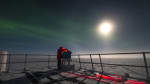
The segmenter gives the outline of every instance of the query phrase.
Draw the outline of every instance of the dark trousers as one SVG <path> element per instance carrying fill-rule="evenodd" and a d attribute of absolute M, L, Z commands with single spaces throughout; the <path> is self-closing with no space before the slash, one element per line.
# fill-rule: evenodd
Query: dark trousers
<path fill-rule="evenodd" d="M 57 68 L 60 69 L 61 69 L 61 60 L 57 60 Z"/>

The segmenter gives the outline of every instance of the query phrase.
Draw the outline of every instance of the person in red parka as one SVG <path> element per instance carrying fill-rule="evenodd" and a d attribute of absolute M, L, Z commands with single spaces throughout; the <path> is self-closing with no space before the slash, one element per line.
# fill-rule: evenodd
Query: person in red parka
<path fill-rule="evenodd" d="M 67 54 L 65 53 L 68 53 L 68 49 L 64 49 L 62 52 L 62 64 L 65 64 L 66 63 L 67 55 L 66 57 Z"/>
<path fill-rule="evenodd" d="M 60 46 L 58 50 L 57 51 L 57 67 L 59 71 L 61 68 L 61 63 L 62 55 L 62 51 L 63 53 L 65 49 L 66 50 L 65 48 L 61 46 L 61 48 Z"/>

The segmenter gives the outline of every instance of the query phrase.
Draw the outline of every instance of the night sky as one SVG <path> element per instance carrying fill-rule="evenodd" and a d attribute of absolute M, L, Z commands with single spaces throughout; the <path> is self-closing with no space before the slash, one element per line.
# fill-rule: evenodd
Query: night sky
<path fill-rule="evenodd" d="M 149 42 L 150 44 L 150 1 L 138 0 L 1 0 L 0 3 L 0 49 L 7 50 L 28 50 L 38 52 L 48 52 L 55 51 L 59 46 L 63 46 L 73 51 L 73 53 L 89 53 L 112 52 L 121 52 L 144 51 L 149 51 L 150 47 Z M 98 34 L 96 30 L 98 24 L 105 20 L 108 20 L 112 22 L 114 26 L 113 29 L 113 33 L 109 37 L 105 37 Z"/>

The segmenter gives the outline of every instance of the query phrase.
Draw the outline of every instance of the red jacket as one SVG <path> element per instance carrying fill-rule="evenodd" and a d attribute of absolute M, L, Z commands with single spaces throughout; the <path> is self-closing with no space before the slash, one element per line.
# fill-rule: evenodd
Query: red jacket
<path fill-rule="evenodd" d="M 66 48 L 59 48 L 57 51 L 57 59 L 60 60 L 61 60 L 62 56 L 62 54 L 65 50 L 66 52 Z"/>

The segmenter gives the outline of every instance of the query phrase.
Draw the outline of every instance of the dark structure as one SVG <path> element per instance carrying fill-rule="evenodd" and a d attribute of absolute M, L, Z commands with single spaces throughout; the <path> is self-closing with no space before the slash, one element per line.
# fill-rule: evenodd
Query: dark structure
<path fill-rule="evenodd" d="M 13 69 L 12 69 L 15 65 L 19 64 L 23 65 L 21 70 L 20 71 L 14 70 L 17 72 L 24 72 L 26 73 L 26 77 L 34 83 L 40 82 L 43 78 L 47 78 L 50 80 L 49 82 L 53 83 L 59 80 L 59 82 L 64 81 L 70 81 L 78 83 L 82 83 L 89 84 L 82 80 L 77 80 L 77 78 L 88 79 L 86 80 L 91 79 L 98 82 L 104 82 L 108 83 L 108 81 L 103 81 L 103 79 L 111 80 L 111 82 L 115 81 L 122 82 L 139 82 L 142 84 L 145 82 L 149 83 L 150 82 L 149 79 L 150 75 L 149 73 L 150 69 L 149 60 L 150 57 L 148 56 L 150 53 L 150 52 L 135 52 L 131 53 L 114 53 L 96 54 L 84 54 L 72 55 L 72 60 L 71 64 L 72 66 L 68 70 L 65 66 L 65 69 L 60 70 L 56 70 L 56 65 L 52 64 L 55 63 L 57 64 L 55 59 L 56 55 L 50 55 L 32 54 L 8 54 L 7 71 L 8 73 L 12 73 L 13 71 Z M 121 63 L 123 59 L 118 59 L 119 63 L 114 63 L 110 61 L 114 59 L 114 58 L 106 58 L 110 60 L 107 61 L 105 57 L 103 57 L 107 55 L 108 56 L 114 55 L 112 56 L 123 55 L 138 55 L 136 56 L 141 58 L 136 59 L 138 64 L 128 64 L 128 63 L 130 59 L 126 60 L 125 58 L 125 61 L 127 61 L 127 63 Z M 33 71 L 34 68 L 31 68 L 31 64 L 32 66 L 37 63 L 46 63 L 44 64 L 40 64 L 41 66 L 38 67 L 42 67 L 42 65 L 47 65 L 44 67 L 48 69 L 47 71 L 41 71 L 45 68 L 41 68 L 41 69 Z M 119 67 L 123 67 L 123 69 L 127 70 L 124 73 L 122 69 L 122 76 L 118 71 L 115 73 L 110 73 L 110 71 L 120 69 Z M 24 59 L 25 60 L 23 61 L 18 61 L 16 62 L 11 60 L 15 57 L 20 57 Z M 136 68 L 140 70 L 141 69 L 143 70 L 142 74 L 137 70 L 133 71 L 134 67 L 136 70 Z M 60 78 L 56 79 L 52 78 L 50 78 L 54 76 L 60 76 Z M 63 73 L 72 75 L 72 77 L 67 77 L 66 75 L 62 75 L 65 74 Z M 95 61 L 95 59 L 94 57 L 97 57 L 96 60 L 100 60 L 99 61 Z M 141 78 L 137 76 L 141 74 Z M 46 60 L 41 60 L 44 58 L 46 58 Z M 137 81 L 132 81 L 132 79 L 136 80 Z M 121 78 L 119 79 L 115 79 L 119 77 Z M 38 59 L 39 60 L 35 60 L 37 57 Z M 108 68 L 113 70 L 111 70 L 109 71 Z M 17 67 L 14 69 L 18 68 L 20 67 Z M 30 60 L 33 59 L 34 59 L 34 60 Z M 140 59 L 141 61 L 138 60 Z M 115 78 L 113 77 L 116 76 Z M 86 61 L 85 59 L 86 57 Z"/>

